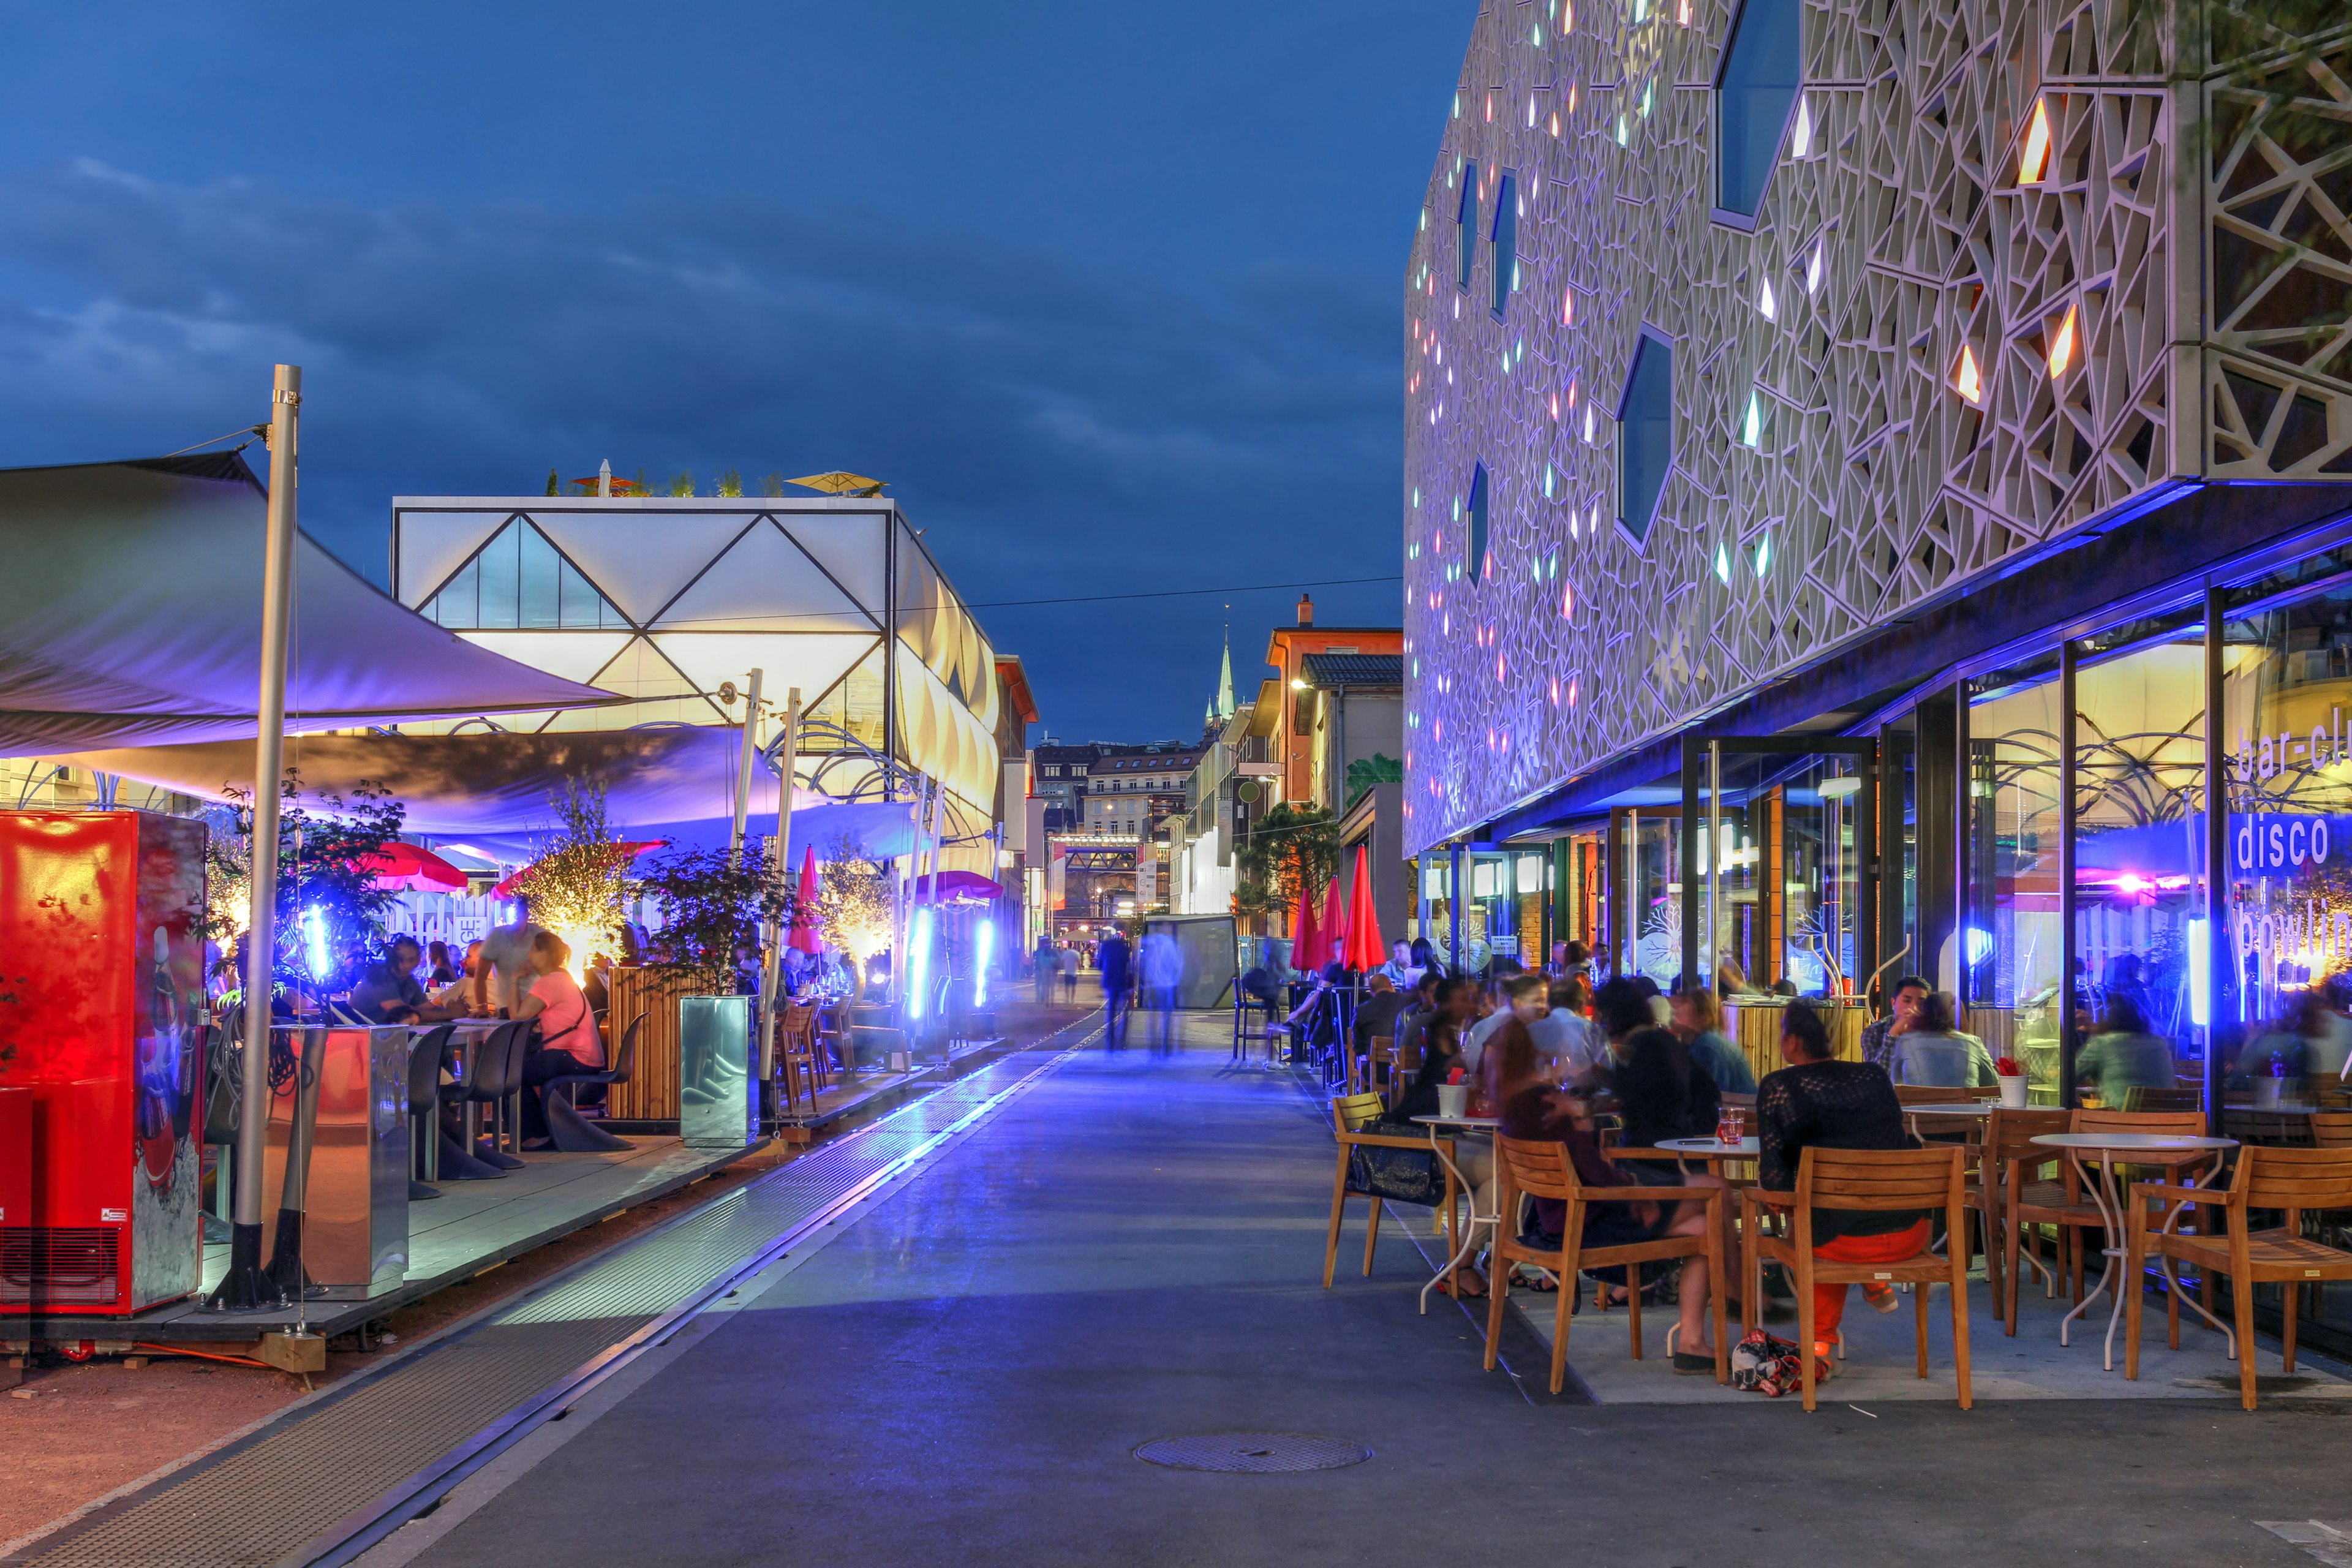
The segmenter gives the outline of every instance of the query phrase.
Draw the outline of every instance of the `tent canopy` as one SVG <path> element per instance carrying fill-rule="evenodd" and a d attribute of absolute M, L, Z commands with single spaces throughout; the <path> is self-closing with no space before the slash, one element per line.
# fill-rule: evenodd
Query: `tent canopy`
<path fill-rule="evenodd" d="M 52 755 L 100 746 L 252 737 L 257 731 L 266 519 L 265 490 L 240 457 L 231 453 L 0 472 L 0 756 Z M 620 699 L 488 652 L 446 631 L 380 592 L 308 535 L 298 535 L 288 694 L 289 731 L 601 704 Z"/>
<path fill-rule="evenodd" d="M 309 735 L 289 740 L 285 761 L 299 778 L 302 803 L 316 806 L 325 795 L 349 798 L 361 783 L 380 784 L 406 807 L 405 830 L 463 839 L 501 861 L 535 858 L 539 838 L 554 825 L 551 799 L 568 783 L 602 784 L 610 822 L 632 839 L 671 838 L 688 844 L 726 843 L 738 764 L 737 732 L 715 726 L 661 725 L 625 731 L 508 733 Z M 221 742 L 81 752 L 65 760 L 207 799 L 252 789 L 256 751 L 249 742 Z M 810 792 L 797 788 L 792 838 L 825 855 L 845 836 L 880 857 L 910 853 L 914 846 L 913 805 L 908 802 L 803 805 Z M 778 775 L 765 767 L 754 767 L 746 831 L 764 838 L 775 826 Z"/>

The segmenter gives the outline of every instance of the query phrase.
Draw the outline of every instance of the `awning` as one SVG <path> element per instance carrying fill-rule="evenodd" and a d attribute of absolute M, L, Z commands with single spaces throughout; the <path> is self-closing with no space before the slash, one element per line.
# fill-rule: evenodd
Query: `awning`
<path fill-rule="evenodd" d="M 0 472 L 0 756 L 47 755 L 127 743 L 251 738 L 257 731 L 266 511 L 264 490 L 239 456 L 219 454 Z M 602 704 L 617 698 L 488 652 L 446 631 L 383 594 L 307 535 L 298 536 L 288 701 L 289 731 Z"/>
<path fill-rule="evenodd" d="M 518 864 L 537 858 L 554 819 L 551 799 L 568 782 L 603 785 L 610 824 L 635 839 L 671 838 L 689 845 L 726 842 L 738 763 L 737 733 L 718 726 L 661 725 L 625 731 L 509 733 L 311 735 L 289 739 L 284 760 L 299 778 L 302 804 L 318 807 L 325 795 L 348 799 L 362 783 L 380 784 L 405 806 L 404 831 L 461 840 L 502 861 Z M 247 741 L 80 752 L 60 760 L 205 798 L 252 790 L 256 749 Z M 824 859 L 844 837 L 884 858 L 906 854 L 915 847 L 912 803 L 829 802 L 794 806 L 792 833 L 794 845 L 814 847 Z M 755 764 L 748 812 L 748 833 L 763 837 L 774 830 L 778 775 Z"/>

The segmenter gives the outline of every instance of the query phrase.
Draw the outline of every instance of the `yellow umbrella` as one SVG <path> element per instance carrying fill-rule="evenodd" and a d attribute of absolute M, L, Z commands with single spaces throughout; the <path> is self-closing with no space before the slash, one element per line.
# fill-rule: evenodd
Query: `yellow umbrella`
<path fill-rule="evenodd" d="M 837 470 L 793 479 L 792 483 L 835 495 L 851 495 L 863 498 L 879 496 L 887 482 L 844 471 Z"/>

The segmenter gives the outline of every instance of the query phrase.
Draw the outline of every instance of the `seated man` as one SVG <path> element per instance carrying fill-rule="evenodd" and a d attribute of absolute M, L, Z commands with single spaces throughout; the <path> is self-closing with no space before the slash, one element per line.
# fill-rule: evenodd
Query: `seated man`
<path fill-rule="evenodd" d="M 369 966 L 351 993 L 350 1008 L 372 1026 L 391 1024 L 431 1023 L 466 1016 L 465 1006 L 443 1006 L 429 1000 L 414 974 L 422 958 L 422 948 L 413 937 L 404 935 L 394 938 L 383 960 Z"/>
<path fill-rule="evenodd" d="M 1761 1145 L 1758 1184 L 1767 1192 L 1793 1193 L 1804 1147 L 1889 1151 L 1919 1146 L 1906 1128 L 1903 1109 L 1885 1071 L 1869 1063 L 1832 1059 L 1832 1044 L 1822 1018 L 1803 1001 L 1791 1001 L 1783 1010 L 1780 1047 L 1788 1066 L 1762 1079 L 1755 1111 Z M 1914 1257 L 1928 1245 L 1928 1215 L 1919 1211 L 1859 1211 L 1818 1209 L 1812 1218 L 1816 1257 L 1846 1263 L 1899 1260 Z M 1843 1283 L 1815 1285 L 1815 1352 L 1827 1365 L 1843 1315 L 1847 1289 Z M 1864 1300 L 1877 1311 L 1893 1313 L 1899 1306 L 1892 1285 L 1877 1283 L 1864 1286 Z"/>

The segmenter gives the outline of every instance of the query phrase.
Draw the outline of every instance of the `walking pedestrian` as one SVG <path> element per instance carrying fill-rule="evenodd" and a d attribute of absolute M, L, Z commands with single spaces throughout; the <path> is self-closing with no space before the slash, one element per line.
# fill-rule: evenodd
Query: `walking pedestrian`
<path fill-rule="evenodd" d="M 1124 1045 L 1126 1027 L 1132 1000 L 1133 977 L 1130 950 L 1123 934 L 1115 928 L 1098 943 L 1095 958 L 1101 976 L 1106 1009 L 1105 1041 L 1107 1048 L 1116 1048 Z"/>
<path fill-rule="evenodd" d="M 1080 966 L 1078 954 L 1074 947 L 1066 943 L 1059 949 L 1058 966 L 1062 983 L 1062 994 L 1065 1005 L 1074 1004 L 1077 977 Z"/>
<path fill-rule="evenodd" d="M 1184 965 L 1183 952 L 1172 933 L 1163 929 L 1149 931 L 1141 942 L 1138 960 L 1146 1005 L 1154 1014 L 1153 1048 L 1163 1054 L 1173 1047 L 1173 1016 Z"/>
<path fill-rule="evenodd" d="M 1059 953 L 1049 933 L 1041 932 L 1033 957 L 1034 1002 L 1042 1006 L 1050 1001 L 1052 982 L 1059 970 Z"/>

